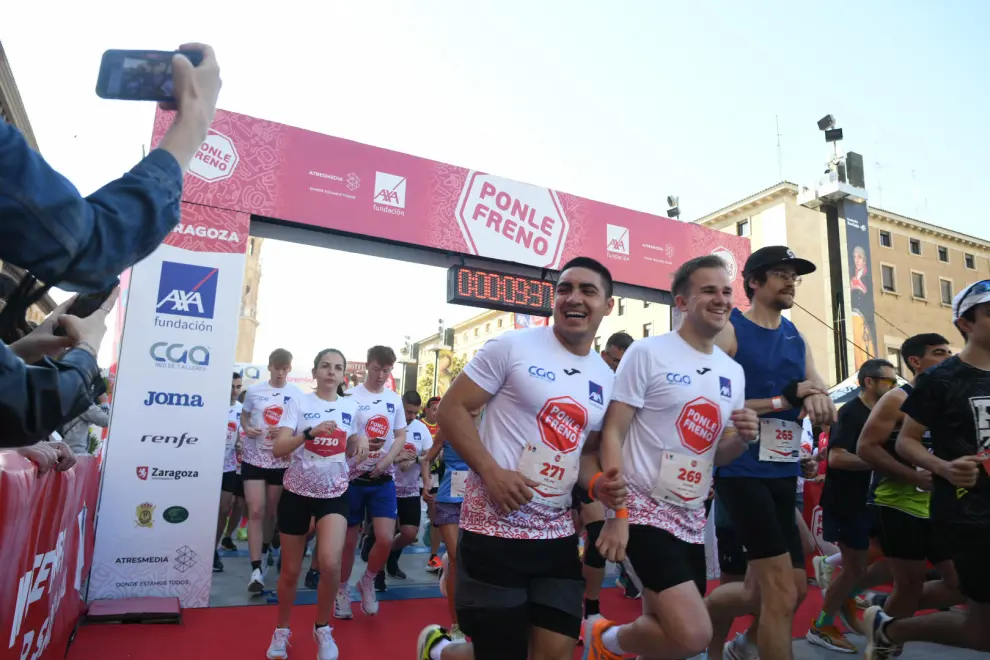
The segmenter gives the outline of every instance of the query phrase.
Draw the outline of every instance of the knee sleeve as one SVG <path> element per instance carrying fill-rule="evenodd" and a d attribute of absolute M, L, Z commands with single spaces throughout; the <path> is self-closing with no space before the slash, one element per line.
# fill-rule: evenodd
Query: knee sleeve
<path fill-rule="evenodd" d="M 597 549 L 596 544 L 604 525 L 604 521 L 596 521 L 586 524 L 587 540 L 584 550 L 583 563 L 588 566 L 593 568 L 602 569 L 606 567 L 606 560 Z"/>

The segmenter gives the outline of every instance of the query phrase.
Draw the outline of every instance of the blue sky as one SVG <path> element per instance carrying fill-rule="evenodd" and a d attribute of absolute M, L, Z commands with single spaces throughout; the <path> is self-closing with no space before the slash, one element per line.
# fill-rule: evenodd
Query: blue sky
<path fill-rule="evenodd" d="M 824 167 L 825 145 L 815 120 L 831 112 L 846 133 L 845 147 L 865 155 L 870 204 L 976 236 L 990 237 L 978 194 L 990 178 L 987 129 L 990 3 L 980 2 L 599 2 L 569 1 L 300 3 L 289 0 L 229 15 L 228 3 L 175 0 L 162 13 L 136 12 L 132 1 L 61 3 L 55 24 L 51 5 L 21 3 L 6 9 L 0 33 L 44 155 L 87 193 L 135 163 L 151 133 L 151 107 L 102 101 L 93 92 L 101 52 L 108 48 L 171 48 L 185 40 L 203 40 L 216 45 L 225 81 L 220 103 L 223 108 L 534 183 L 639 210 L 663 214 L 666 194 L 679 194 L 685 219 L 693 219 L 779 181 L 775 115 L 780 121 L 783 178 L 811 183 Z M 448 308 L 442 299 L 443 274 L 420 266 L 379 265 L 365 257 L 340 256 L 365 278 L 367 291 L 395 290 L 397 314 L 410 319 L 391 341 L 432 332 L 438 316 L 464 318 L 472 311 Z M 274 245 L 266 249 L 259 355 L 293 328 L 285 319 L 304 301 L 273 295 L 316 273 L 322 260 L 313 248 Z M 415 275 L 424 284 L 411 292 L 396 284 Z M 353 353 L 366 340 L 357 334 L 343 342 Z"/>

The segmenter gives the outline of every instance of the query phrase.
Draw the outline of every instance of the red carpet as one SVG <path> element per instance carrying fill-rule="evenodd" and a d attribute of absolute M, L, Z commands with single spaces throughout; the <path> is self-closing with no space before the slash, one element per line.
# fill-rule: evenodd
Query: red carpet
<path fill-rule="evenodd" d="M 264 657 L 274 625 L 276 605 L 184 610 L 180 625 L 104 624 L 87 625 L 81 628 L 69 652 L 68 660 L 172 660 L 182 658 Z M 338 623 L 334 631 L 342 658 L 379 658 L 412 659 L 418 634 L 423 627 L 432 623 L 447 624 L 446 603 L 441 599 L 382 601 L 377 617 L 365 617 L 355 603 L 355 620 Z M 315 657 L 316 649 L 311 633 L 315 606 L 300 606 L 293 609 L 290 659 L 306 659 Z M 620 622 L 628 622 L 640 614 L 642 602 L 624 599 L 618 589 L 605 589 L 601 598 L 603 613 Z M 820 592 L 812 585 L 806 600 L 795 617 L 794 635 L 803 637 L 821 604 Z M 740 619 L 734 631 L 743 629 L 748 623 Z"/>

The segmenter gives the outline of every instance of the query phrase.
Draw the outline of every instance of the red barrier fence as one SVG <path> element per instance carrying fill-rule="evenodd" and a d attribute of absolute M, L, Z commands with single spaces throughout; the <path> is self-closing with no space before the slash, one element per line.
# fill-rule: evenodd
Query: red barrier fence
<path fill-rule="evenodd" d="M 80 457 L 76 465 L 66 473 L 52 470 L 40 476 L 34 464 L 12 451 L 0 451 L 0 544 L 3 552 L 0 590 L 0 660 L 52 660 L 64 658 L 73 629 L 85 610 L 83 598 L 86 580 L 92 560 L 94 539 L 93 530 L 100 476 L 98 461 L 91 457 Z"/>

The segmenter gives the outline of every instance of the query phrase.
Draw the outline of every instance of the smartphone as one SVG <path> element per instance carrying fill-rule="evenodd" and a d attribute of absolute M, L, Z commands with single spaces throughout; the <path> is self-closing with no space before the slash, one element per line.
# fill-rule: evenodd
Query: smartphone
<path fill-rule="evenodd" d="M 79 318 L 87 318 L 99 309 L 108 299 L 119 284 L 118 280 L 107 290 L 94 293 L 84 294 L 78 296 L 65 312 L 65 314 L 75 316 Z M 53 332 L 57 336 L 65 336 L 66 332 L 64 327 L 57 325 Z"/>
<path fill-rule="evenodd" d="M 97 95 L 103 99 L 167 102 L 173 101 L 172 59 L 177 51 L 125 50 L 111 50 L 106 51 L 103 55 L 96 88 Z M 201 63 L 203 54 L 199 51 L 181 51 L 196 67 Z"/>

